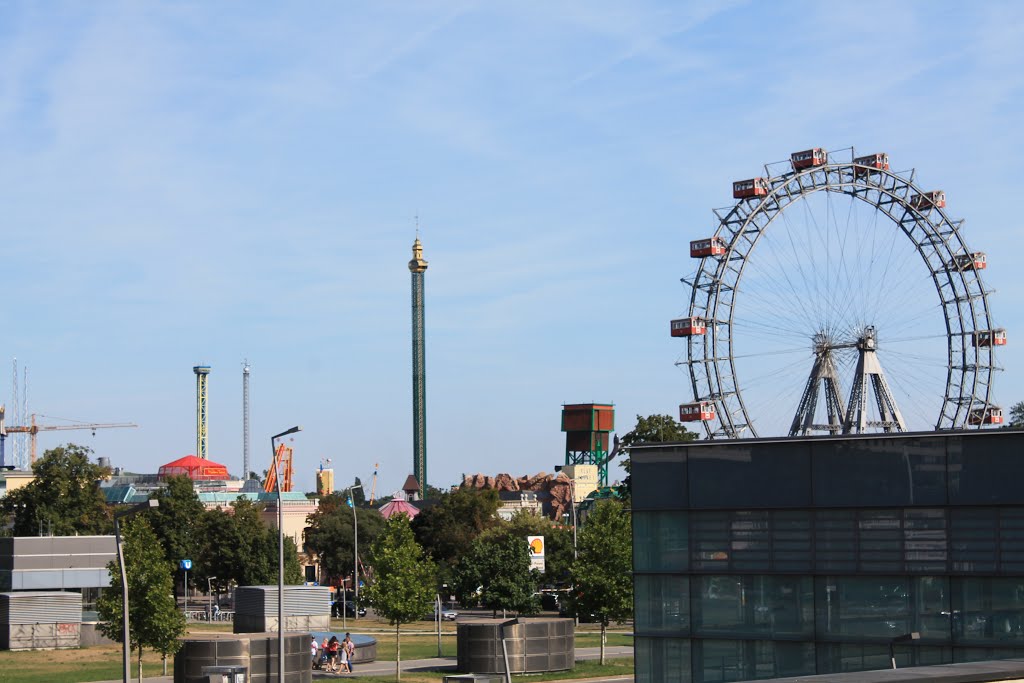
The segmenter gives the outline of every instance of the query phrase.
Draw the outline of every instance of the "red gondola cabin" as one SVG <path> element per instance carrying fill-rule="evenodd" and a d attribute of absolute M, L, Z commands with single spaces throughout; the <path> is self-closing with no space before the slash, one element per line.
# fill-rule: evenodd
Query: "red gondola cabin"
<path fill-rule="evenodd" d="M 797 171 L 809 168 L 823 165 L 827 163 L 827 151 L 821 148 L 815 148 L 791 154 L 791 163 L 794 170 Z"/>
<path fill-rule="evenodd" d="M 1002 346 L 1007 344 L 1007 334 L 1005 329 L 1000 328 L 989 330 L 982 330 L 978 331 L 973 334 L 974 347 L 981 347 Z"/>
<path fill-rule="evenodd" d="M 679 405 L 679 418 L 681 422 L 708 421 L 715 419 L 715 410 L 714 403 L 709 401 L 703 401 L 699 402 Z"/>
<path fill-rule="evenodd" d="M 976 408 L 971 410 L 968 417 L 968 421 L 970 425 L 985 425 L 989 424 L 993 425 L 1004 424 L 1003 412 L 1001 408 L 995 406 L 987 408 Z"/>
<path fill-rule="evenodd" d="M 881 170 L 886 171 L 890 171 L 889 159 L 887 153 L 879 153 L 855 158 L 853 162 L 855 166 L 854 173 L 859 176 L 866 175 Z"/>
<path fill-rule="evenodd" d="M 761 177 L 749 179 L 750 180 L 737 181 L 733 183 L 733 198 L 738 199 L 767 196 L 769 189 L 768 179 Z"/>
<path fill-rule="evenodd" d="M 725 242 L 722 238 L 714 237 L 713 238 L 698 240 L 690 242 L 690 255 L 694 258 L 702 258 L 710 256 L 719 256 L 725 254 L 727 250 Z"/>
<path fill-rule="evenodd" d="M 914 195 L 910 198 L 910 204 L 916 209 L 921 210 L 933 207 L 942 208 L 946 208 L 946 197 L 944 191 L 940 190 L 936 190 Z"/>
<path fill-rule="evenodd" d="M 956 269 L 961 271 L 970 270 L 981 270 L 987 268 L 987 255 L 983 252 L 976 252 L 972 253 L 956 255 L 953 262 Z"/>
<path fill-rule="evenodd" d="M 672 320 L 670 325 L 672 337 L 686 337 L 706 334 L 707 326 L 705 320 L 699 317 L 689 317 L 680 319 Z"/>

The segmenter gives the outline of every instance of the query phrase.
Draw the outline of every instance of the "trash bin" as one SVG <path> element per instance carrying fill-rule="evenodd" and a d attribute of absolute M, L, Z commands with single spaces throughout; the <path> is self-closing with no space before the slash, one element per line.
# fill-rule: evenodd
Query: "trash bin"
<path fill-rule="evenodd" d="M 244 666 L 204 666 L 201 671 L 208 683 L 248 683 L 248 669 Z"/>

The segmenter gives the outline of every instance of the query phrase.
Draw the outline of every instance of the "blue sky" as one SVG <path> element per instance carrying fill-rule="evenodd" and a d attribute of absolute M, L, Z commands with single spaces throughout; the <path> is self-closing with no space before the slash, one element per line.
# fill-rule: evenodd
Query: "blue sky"
<path fill-rule="evenodd" d="M 1010 333 L 995 394 L 1004 407 L 1023 398 L 1021 279 L 1016 267 L 1024 242 L 1020 215 L 1024 7 L 1017 3 L 605 3 L 129 3 L 19 3 L 0 5 L 0 193 L 6 230 L 1 272 L 8 305 L 0 357 L 28 366 L 32 412 L 81 420 L 138 422 L 140 429 L 42 435 L 42 448 L 73 438 L 134 471 L 145 471 L 194 450 L 194 364 L 210 363 L 211 457 L 241 471 L 241 361 L 252 362 L 253 445 L 258 470 L 267 467 L 270 435 L 298 423 L 306 430 L 295 440 L 299 484 L 309 487 L 319 459 L 331 457 L 342 481 L 357 475 L 367 482 L 379 461 L 381 492 L 396 489 L 412 469 L 408 262 L 417 213 L 430 270 L 427 274 L 428 449 L 431 485 L 455 484 L 463 473 L 549 473 L 565 457 L 559 417 L 562 402 L 614 401 L 621 434 L 638 414 L 671 413 L 690 396 L 666 322 L 685 310 L 688 296 L 678 279 L 693 270 L 686 245 L 715 227 L 710 209 L 730 204 L 730 182 L 813 145 L 890 153 L 895 170 L 915 167 L 922 185 L 946 189 L 951 216 L 964 217 L 968 243 L 989 253 L 988 283 L 996 318 Z"/>

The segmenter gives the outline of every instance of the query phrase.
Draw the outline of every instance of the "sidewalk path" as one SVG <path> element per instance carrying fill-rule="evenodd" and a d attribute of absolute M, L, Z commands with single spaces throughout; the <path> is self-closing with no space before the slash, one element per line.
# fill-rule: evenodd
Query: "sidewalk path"
<path fill-rule="evenodd" d="M 313 671 L 313 680 L 333 680 L 347 678 L 357 678 L 361 676 L 384 676 L 395 673 L 395 663 L 387 661 L 361 664 L 357 664 L 353 674 L 334 674 L 318 671 Z M 403 661 L 401 665 L 402 671 L 433 670 L 444 670 L 454 672 L 456 667 L 456 658 L 451 657 L 411 660 Z M 633 648 L 629 646 L 606 646 L 606 658 L 619 658 L 633 656 Z M 600 649 L 596 647 L 576 648 L 576 660 L 591 660 L 598 659 L 600 655 Z M 145 683 L 173 683 L 173 676 L 145 677 Z M 100 682 L 98 683 L 120 683 L 120 680 Z"/>

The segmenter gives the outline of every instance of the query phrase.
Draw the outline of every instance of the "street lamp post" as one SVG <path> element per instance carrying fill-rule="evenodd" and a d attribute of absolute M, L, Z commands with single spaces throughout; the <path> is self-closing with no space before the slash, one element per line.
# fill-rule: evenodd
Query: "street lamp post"
<path fill-rule="evenodd" d="M 123 683 L 129 683 L 131 678 L 130 665 L 130 640 L 128 587 L 122 540 L 120 532 L 120 520 L 139 513 L 159 506 L 159 500 L 154 498 L 135 505 L 125 510 L 114 512 L 115 541 L 120 573 L 122 592 L 122 608 L 123 612 L 122 625 L 123 649 Z"/>
<path fill-rule="evenodd" d="M 892 669 L 896 669 L 895 648 L 894 646 L 899 643 L 909 642 L 919 640 L 921 636 L 920 632 L 912 632 L 891 639 L 889 643 L 889 648 L 890 660 Z"/>
<path fill-rule="evenodd" d="M 275 469 L 275 477 L 277 498 L 278 516 L 279 565 L 278 580 L 278 675 L 279 683 L 284 683 L 285 679 L 284 670 L 285 659 L 284 654 L 284 614 L 283 605 L 284 583 L 284 545 L 283 522 L 283 501 L 282 497 L 280 463 L 277 462 L 275 444 L 278 438 L 301 431 L 301 426 L 295 426 L 271 437 L 272 452 Z"/>
<path fill-rule="evenodd" d="M 358 535 L 357 512 L 352 491 L 355 489 L 362 489 L 362 484 L 356 484 L 347 488 L 348 494 L 348 500 L 350 501 L 353 515 L 354 539 L 354 568 L 353 579 L 354 601 L 354 620 L 358 620 L 359 603 L 358 599 L 359 591 L 358 568 Z"/>

